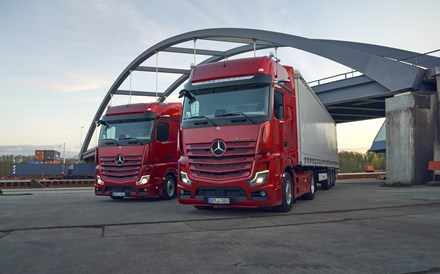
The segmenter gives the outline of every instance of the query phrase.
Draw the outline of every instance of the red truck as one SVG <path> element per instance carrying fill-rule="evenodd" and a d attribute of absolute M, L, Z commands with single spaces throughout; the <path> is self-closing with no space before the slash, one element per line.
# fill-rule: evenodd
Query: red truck
<path fill-rule="evenodd" d="M 240 59 L 200 65 L 193 68 L 188 82 L 180 93 L 184 99 L 181 126 L 179 136 L 179 150 L 182 155 L 178 163 L 179 174 L 178 189 L 179 203 L 193 205 L 200 210 L 216 206 L 239 207 L 271 207 L 280 211 L 289 211 L 297 198 L 313 199 L 319 182 L 322 189 L 330 189 L 335 183 L 337 170 L 339 166 L 337 150 L 335 122 L 312 90 L 304 80 L 299 72 L 288 66 L 282 66 L 276 58 L 271 56 Z"/>
<path fill-rule="evenodd" d="M 96 165 L 95 196 L 109 196 L 114 199 L 122 199 L 126 197 L 147 197 L 158 196 L 165 199 L 170 199 L 176 195 L 177 183 L 177 162 L 180 156 L 177 150 L 177 138 L 182 110 L 182 103 L 144 103 L 108 107 L 106 114 L 97 122 L 101 127 L 98 146 L 95 154 Z"/>

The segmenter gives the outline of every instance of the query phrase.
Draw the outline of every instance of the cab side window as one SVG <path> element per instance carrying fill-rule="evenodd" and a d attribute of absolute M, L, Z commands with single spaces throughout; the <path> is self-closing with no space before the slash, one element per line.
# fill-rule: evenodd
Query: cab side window
<path fill-rule="evenodd" d="M 283 120 L 284 118 L 284 101 L 282 92 L 275 90 L 274 97 L 274 115 L 276 119 Z"/>
<path fill-rule="evenodd" d="M 161 142 L 168 141 L 169 137 L 169 124 L 164 122 L 159 122 L 157 126 L 156 140 Z"/>

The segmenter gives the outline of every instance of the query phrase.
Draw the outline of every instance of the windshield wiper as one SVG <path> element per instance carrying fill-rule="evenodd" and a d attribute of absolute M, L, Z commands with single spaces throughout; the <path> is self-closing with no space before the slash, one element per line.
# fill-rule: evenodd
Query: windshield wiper
<path fill-rule="evenodd" d="M 121 140 L 134 140 L 138 143 L 141 143 L 141 140 L 135 137 L 126 137 L 122 139 L 118 139 Z"/>
<path fill-rule="evenodd" d="M 211 122 L 213 126 L 217 126 L 218 125 L 206 116 L 202 115 L 198 116 L 193 116 L 186 119 L 204 118 L 210 122 Z"/>
<path fill-rule="evenodd" d="M 99 141 L 104 141 L 105 142 L 110 141 L 119 146 L 120 144 L 114 139 L 102 139 Z"/>
<path fill-rule="evenodd" d="M 242 112 L 236 112 L 232 113 L 229 113 L 217 115 L 216 117 L 221 117 L 236 116 L 241 115 L 245 117 L 246 119 L 250 121 L 254 124 L 256 124 L 256 122 L 251 118 L 249 116 Z"/>

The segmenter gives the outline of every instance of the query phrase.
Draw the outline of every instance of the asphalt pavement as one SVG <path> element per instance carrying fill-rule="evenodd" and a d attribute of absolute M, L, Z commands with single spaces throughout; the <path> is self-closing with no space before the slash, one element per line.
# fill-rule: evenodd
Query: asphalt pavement
<path fill-rule="evenodd" d="M 176 200 L 142 199 L 113 200 L 106 197 L 95 197 L 92 188 L 20 190 L 4 190 L 0 198 L 0 273 L 274 273 L 440 273 L 440 187 L 419 186 L 394 188 L 382 186 L 383 180 L 347 180 L 337 182 L 336 188 L 326 191 L 318 191 L 313 201 L 298 200 L 290 213 L 280 213 L 267 209 L 230 209 L 198 210 L 193 207 L 181 205 Z"/>

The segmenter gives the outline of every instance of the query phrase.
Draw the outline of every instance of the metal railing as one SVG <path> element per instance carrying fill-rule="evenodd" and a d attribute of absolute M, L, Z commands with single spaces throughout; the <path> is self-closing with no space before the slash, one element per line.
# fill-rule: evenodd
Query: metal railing
<path fill-rule="evenodd" d="M 347 79 L 352 78 L 363 75 L 363 74 L 355 70 L 352 70 L 352 71 L 335 75 L 327 77 L 309 82 L 308 83 L 311 87 L 313 86 L 317 86 L 323 84 L 332 82 L 340 80 L 344 80 Z"/>
<path fill-rule="evenodd" d="M 335 75 L 323 78 L 309 82 L 307 83 L 311 86 L 315 86 L 340 80 L 343 80 L 363 75 L 363 74 L 355 70 L 352 70 L 352 71 Z M 404 58 L 400 59 L 396 59 L 387 57 L 388 59 L 407 64 L 414 66 L 421 66 L 424 62 L 419 63 L 418 61 L 420 56 L 425 56 L 433 53 L 440 52 L 440 49 L 436 49 L 438 50 L 434 50 L 424 53 L 418 54 Z M 405 62 L 408 60 L 412 60 L 410 59 L 415 59 L 415 62 Z"/>

